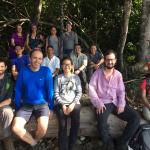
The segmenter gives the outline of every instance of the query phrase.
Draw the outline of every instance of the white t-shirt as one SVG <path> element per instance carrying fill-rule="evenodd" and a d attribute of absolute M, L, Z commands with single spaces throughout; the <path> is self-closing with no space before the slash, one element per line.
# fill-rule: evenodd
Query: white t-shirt
<path fill-rule="evenodd" d="M 60 69 L 60 61 L 58 57 L 54 56 L 50 59 L 47 57 L 45 57 L 42 63 L 42 66 L 46 66 L 47 67 L 51 70 L 52 74 L 53 74 L 56 69 L 56 68 Z"/>

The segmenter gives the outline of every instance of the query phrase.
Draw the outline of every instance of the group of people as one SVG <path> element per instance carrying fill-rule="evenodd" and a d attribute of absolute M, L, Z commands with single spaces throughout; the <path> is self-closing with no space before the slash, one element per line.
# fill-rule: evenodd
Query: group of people
<path fill-rule="evenodd" d="M 30 145 L 30 149 L 38 150 L 38 141 L 45 136 L 48 126 L 49 119 L 52 115 L 55 109 L 58 119 L 59 127 L 58 134 L 59 150 L 73 150 L 77 139 L 79 126 L 80 126 L 80 111 L 81 107 L 80 100 L 83 93 L 88 92 L 97 119 L 98 132 L 103 142 L 103 150 L 127 150 L 129 142 L 139 126 L 139 115 L 126 103 L 125 92 L 125 88 L 122 75 L 115 67 L 117 60 L 115 51 L 111 50 L 106 51 L 104 55 L 98 51 L 96 45 L 92 44 L 90 48 L 90 53 L 86 55 L 82 51 L 80 44 L 78 44 L 78 37 L 76 33 L 71 31 L 72 25 L 70 22 L 66 24 L 66 31 L 59 39 L 56 35 L 57 31 L 55 26 L 52 26 L 51 31 L 51 35 L 46 38 L 46 43 L 44 48 L 42 35 L 37 36 L 37 25 L 32 25 L 31 32 L 26 39 L 23 35 L 21 25 L 17 26 L 17 33 L 13 34 L 9 51 L 9 56 L 12 65 L 11 70 L 15 83 L 13 81 L 10 76 L 6 73 L 7 65 L 6 61 L 0 58 L 0 112 L 1 120 L 0 125 L 2 133 L 2 138 L 9 138 L 10 134 L 13 133 Z M 109 133 L 107 122 L 110 113 L 112 113 L 121 119 L 127 122 L 126 128 L 121 136 L 113 140 Z M 34 116 L 37 122 L 36 130 L 34 135 L 31 135 L 25 128 L 25 126 L 30 119 L 31 116 Z M 67 118 L 71 117 L 71 125 L 69 137 L 67 137 Z M 143 92 L 143 98 L 146 98 L 146 88 L 145 81 L 140 86 Z M 11 102 L 14 106 L 15 110 L 15 116 L 11 107 Z M 146 107 L 150 108 L 145 99 Z M 45 55 L 42 51 L 46 48 Z M 27 46 L 27 51 L 25 48 L 25 42 Z M 88 91 L 86 88 L 88 82 Z M 26 50 L 26 54 L 22 53 Z"/>

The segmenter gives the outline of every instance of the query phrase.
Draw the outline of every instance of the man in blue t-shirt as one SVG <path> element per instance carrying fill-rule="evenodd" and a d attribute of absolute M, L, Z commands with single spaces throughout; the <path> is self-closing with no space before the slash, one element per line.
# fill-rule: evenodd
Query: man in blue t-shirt
<path fill-rule="evenodd" d="M 30 53 L 30 66 L 23 67 L 20 71 L 17 78 L 15 92 L 15 101 L 14 99 L 16 111 L 17 110 L 18 110 L 14 119 L 12 129 L 14 133 L 18 136 L 24 141 L 31 145 L 31 148 L 37 150 L 38 148 L 37 144 L 40 139 L 44 136 L 45 136 L 48 126 L 49 116 L 51 114 L 53 107 L 53 85 L 52 74 L 49 68 L 47 67 L 41 66 L 41 64 L 43 60 L 43 56 L 42 52 L 38 50 L 35 50 Z M 25 125 L 29 120 L 32 115 L 36 117 L 37 123 L 37 127 L 36 132 L 34 138 L 29 132 L 28 133 L 24 127 Z"/>
<path fill-rule="evenodd" d="M 17 56 L 17 58 L 11 60 L 12 68 L 12 74 L 15 80 L 17 77 L 18 73 L 23 66 L 25 66 L 29 65 L 29 56 L 27 55 L 23 55 L 23 50 L 24 50 L 20 45 L 16 45 L 15 47 L 15 51 Z"/>

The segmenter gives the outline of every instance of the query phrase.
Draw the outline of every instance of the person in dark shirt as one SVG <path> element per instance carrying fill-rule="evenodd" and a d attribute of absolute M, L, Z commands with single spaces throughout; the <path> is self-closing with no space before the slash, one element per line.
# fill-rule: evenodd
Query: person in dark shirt
<path fill-rule="evenodd" d="M 88 55 L 88 59 L 87 72 L 87 76 L 88 78 L 87 79 L 89 83 L 91 77 L 94 72 L 95 71 L 102 65 L 104 61 L 103 56 L 103 54 L 98 51 L 97 50 L 96 44 L 92 44 L 90 48 L 90 54 Z"/>
<path fill-rule="evenodd" d="M 4 59 L 0 58 L 0 140 L 4 140 L 5 141 L 4 145 L 8 147 L 7 141 L 11 142 L 13 144 L 10 137 L 11 133 L 11 132 L 10 128 L 13 117 L 13 112 L 11 107 L 10 106 L 12 99 L 13 87 L 13 83 L 9 75 L 5 72 L 7 68 L 6 61 Z M 14 149 L 14 147 L 11 147 L 11 149 Z"/>

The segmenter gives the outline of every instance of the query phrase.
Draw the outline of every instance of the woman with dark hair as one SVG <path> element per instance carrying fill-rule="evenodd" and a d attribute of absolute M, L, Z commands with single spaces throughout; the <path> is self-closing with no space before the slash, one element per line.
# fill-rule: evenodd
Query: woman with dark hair
<path fill-rule="evenodd" d="M 39 41 L 39 39 L 37 33 L 37 25 L 36 24 L 32 24 L 31 27 L 31 34 L 30 32 L 27 36 L 26 45 L 29 52 L 32 52 L 30 51 L 34 50 L 34 48 L 38 47 Z"/>
<path fill-rule="evenodd" d="M 62 59 L 62 65 L 63 73 L 59 75 L 58 76 L 55 81 L 55 92 L 56 106 L 56 110 L 59 123 L 59 130 L 58 134 L 59 142 L 59 150 L 72 150 L 77 139 L 77 137 L 80 121 L 80 100 L 82 93 L 81 83 L 79 77 L 72 72 L 73 70 L 73 65 L 72 60 L 68 57 L 66 57 Z M 67 141 L 67 118 L 70 117 L 71 119 L 71 125 L 69 139 L 68 143 Z"/>
<path fill-rule="evenodd" d="M 49 45 L 53 46 L 54 50 L 54 52 L 57 57 L 60 56 L 60 40 L 58 36 L 57 35 L 57 30 L 55 26 L 52 26 L 50 29 L 50 35 L 47 37 L 46 42 L 46 48 L 45 48 L 46 50 Z"/>
<path fill-rule="evenodd" d="M 22 31 L 22 25 L 20 24 L 19 23 L 16 27 L 16 32 L 12 34 L 11 39 L 11 41 L 9 51 L 9 58 L 12 59 L 17 57 L 15 51 L 15 46 L 18 45 L 19 45 L 24 49 L 26 38 Z"/>

